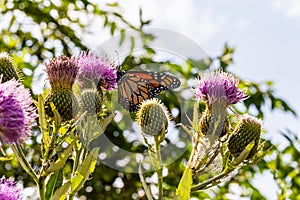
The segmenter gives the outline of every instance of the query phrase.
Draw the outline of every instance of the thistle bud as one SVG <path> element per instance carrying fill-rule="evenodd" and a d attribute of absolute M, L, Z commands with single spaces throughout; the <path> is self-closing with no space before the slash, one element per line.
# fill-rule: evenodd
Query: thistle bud
<path fill-rule="evenodd" d="M 228 132 L 229 126 L 226 109 L 227 109 L 227 105 L 225 99 L 220 99 L 213 102 L 211 106 L 206 105 L 206 108 L 202 114 L 202 115 L 199 121 L 199 132 L 200 130 L 203 135 L 206 135 L 212 137 L 220 137 L 224 136 Z"/>
<path fill-rule="evenodd" d="M 96 114 L 100 112 L 102 107 L 102 98 L 99 92 L 96 91 L 98 90 L 92 89 L 87 89 L 83 91 L 80 98 L 81 106 L 83 110 L 83 111 L 87 111 L 90 114 Z"/>
<path fill-rule="evenodd" d="M 257 152 L 261 132 L 262 124 L 261 120 L 258 119 L 252 116 L 246 114 L 242 116 L 236 127 L 233 132 L 229 140 L 228 147 L 230 152 L 234 157 L 238 157 L 247 146 L 249 144 L 253 141 L 254 141 L 254 145 L 246 159 L 248 159 L 254 156 Z"/>
<path fill-rule="evenodd" d="M 151 99 L 143 102 L 138 112 L 137 113 L 137 121 L 139 124 L 143 133 L 143 134 L 150 135 L 154 136 L 162 134 L 167 130 L 169 117 L 169 113 L 166 107 L 157 99 Z"/>
<path fill-rule="evenodd" d="M 15 80 L 19 80 L 19 69 L 16 67 L 14 62 L 12 58 L 8 53 L 4 52 L 0 53 L 0 75 L 2 75 L 2 82 L 5 82 L 10 80 L 14 78 Z"/>
<path fill-rule="evenodd" d="M 79 105 L 77 100 L 75 96 L 71 90 L 62 88 L 60 89 L 50 90 L 50 91 L 47 96 L 46 96 L 44 105 L 46 114 L 50 117 L 54 117 L 50 104 L 50 102 L 53 102 L 62 119 L 62 121 L 72 120 L 77 113 L 79 109 Z"/>
<path fill-rule="evenodd" d="M 76 98 L 72 91 L 72 87 L 75 81 L 79 68 L 75 60 L 66 56 L 59 56 L 61 57 L 51 59 L 49 63 L 46 65 L 46 69 L 51 87 L 51 88 L 45 99 L 45 112 L 49 117 L 53 117 L 54 115 L 51 108 L 50 103 L 51 101 L 55 105 L 56 109 L 61 116 L 63 121 L 71 120 L 77 114 L 79 106 Z"/>

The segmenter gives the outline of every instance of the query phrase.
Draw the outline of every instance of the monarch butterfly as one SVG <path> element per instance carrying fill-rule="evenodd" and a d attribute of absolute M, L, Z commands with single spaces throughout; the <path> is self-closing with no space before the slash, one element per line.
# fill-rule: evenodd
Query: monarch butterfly
<path fill-rule="evenodd" d="M 130 112 L 136 112 L 139 108 L 140 105 L 144 100 L 152 98 L 159 94 L 161 92 L 168 90 L 174 89 L 180 86 L 180 81 L 174 76 L 170 74 L 152 71 L 129 71 L 125 72 L 125 71 L 119 69 L 117 72 L 118 97 L 118 101 L 124 108 Z"/>

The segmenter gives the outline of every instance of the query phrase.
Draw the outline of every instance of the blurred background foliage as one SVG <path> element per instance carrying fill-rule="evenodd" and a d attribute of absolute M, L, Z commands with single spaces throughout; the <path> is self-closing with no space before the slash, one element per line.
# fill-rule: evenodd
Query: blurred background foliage
<path fill-rule="evenodd" d="M 225 71 L 230 71 L 230 65 L 234 63 L 233 56 L 235 49 L 226 43 L 220 56 L 195 59 L 187 59 L 184 67 L 170 61 L 157 62 L 153 59 L 156 52 L 147 45 L 147 41 L 155 40 L 155 35 L 147 34 L 144 29 L 152 21 L 143 19 L 141 10 L 140 14 L 140 24 L 136 26 L 127 21 L 122 15 L 122 10 L 117 2 L 108 4 L 95 4 L 89 1 L 68 0 L 64 1 L 59 0 L 55 1 L 43 0 L 32 1 L 24 0 L 20 1 L 6 0 L 0 0 L 0 51 L 8 52 L 14 59 L 17 65 L 22 71 L 24 75 L 24 83 L 26 87 L 31 88 L 35 86 L 36 82 L 45 78 L 44 65 L 49 59 L 64 54 L 70 56 L 76 51 L 85 50 L 89 48 L 83 41 L 83 37 L 88 37 L 91 24 L 93 20 L 100 20 L 104 25 L 98 28 L 98 32 L 101 38 L 101 31 L 108 30 L 112 36 L 117 34 L 121 36 L 120 46 L 123 40 L 130 38 L 133 50 L 136 38 L 127 35 L 127 31 L 136 31 L 143 39 L 145 52 L 137 58 L 134 54 L 130 54 L 120 63 L 125 71 L 148 63 L 155 63 L 166 66 L 165 70 L 170 72 L 181 78 L 183 86 L 188 87 L 188 81 L 194 79 L 200 73 L 213 68 L 213 66 L 219 66 Z M 192 193 L 192 197 L 200 199 L 231 199 L 234 188 L 241 188 L 240 197 L 247 197 L 247 199 L 267 199 L 261 192 L 262 188 L 256 188 L 252 181 L 253 177 L 269 172 L 277 185 L 277 191 L 278 199 L 300 199 L 299 189 L 300 185 L 300 143 L 297 134 L 287 129 L 281 132 L 288 144 L 284 149 L 278 149 L 276 144 L 272 144 L 274 146 L 265 158 L 255 166 L 244 168 L 231 180 L 212 189 L 204 191 Z M 141 197 L 142 189 L 138 174 L 121 172 L 106 166 L 99 162 L 91 179 L 77 195 L 89 199 L 145 199 L 145 196 Z M 245 102 L 234 109 L 237 113 L 249 112 L 263 119 L 265 109 L 280 110 L 287 113 L 296 114 L 286 101 L 278 97 L 275 91 L 273 82 L 269 81 L 257 83 L 241 78 L 240 87 L 246 89 L 250 97 Z M 184 170 L 184 164 L 188 159 L 190 148 L 179 159 L 167 166 L 168 174 L 164 179 L 165 197 L 172 197 L 179 182 L 180 177 Z M 9 177 L 14 177 L 23 183 L 25 187 L 33 186 L 34 182 L 19 166 L 15 159 L 0 162 L 0 174 Z M 25 145 L 25 153 L 36 170 L 40 164 L 40 133 L 36 127 L 33 137 Z M 134 146 L 132 142 L 128 142 L 123 134 L 113 135 L 112 132 L 119 129 L 114 121 L 108 127 L 105 133 L 113 143 L 125 149 L 145 149 L 145 146 Z M 167 103 L 169 108 L 181 108 L 177 96 L 170 96 Z M 193 106 L 190 100 L 185 106 L 187 115 L 191 112 Z M 124 186 L 120 187 L 115 186 L 114 181 L 122 179 Z M 266 132 L 263 137 L 270 143 L 267 138 L 272 138 L 272 133 Z M 71 158 L 64 169 L 66 173 L 72 164 Z M 175 122 L 184 122 L 184 119 L 177 118 Z M 13 157 L 11 151 L 6 147 L 7 153 Z M 164 101 L 165 93 L 159 97 Z M 146 176 L 152 176 L 149 172 Z"/>

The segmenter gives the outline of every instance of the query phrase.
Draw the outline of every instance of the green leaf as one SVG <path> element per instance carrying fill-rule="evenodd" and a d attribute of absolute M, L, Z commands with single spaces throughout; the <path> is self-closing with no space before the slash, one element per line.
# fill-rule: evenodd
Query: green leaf
<path fill-rule="evenodd" d="M 200 71 L 207 70 L 210 66 L 212 63 L 212 59 L 208 57 L 203 59 L 198 60 L 190 58 L 186 61 L 186 63 L 187 65 L 191 65 L 192 68 L 196 68 L 200 70 Z"/>
<path fill-rule="evenodd" d="M 250 142 L 246 147 L 235 160 L 234 162 L 236 166 L 238 165 L 245 160 L 251 151 L 255 144 L 255 141 L 254 140 Z"/>
<path fill-rule="evenodd" d="M 193 129 L 198 131 L 198 119 L 199 115 L 198 117 L 199 102 L 197 102 L 194 104 L 193 113 L 193 119 L 192 124 L 193 122 L 192 127 Z"/>
<path fill-rule="evenodd" d="M 113 2 L 115 3 L 108 3 L 105 5 L 112 7 L 118 7 L 119 5 L 119 3 L 117 2 Z"/>
<path fill-rule="evenodd" d="M 50 198 L 53 194 L 55 190 L 56 190 L 60 187 L 62 186 L 63 180 L 63 170 L 58 170 L 60 171 L 57 171 L 51 175 L 49 180 L 46 186 L 46 199 L 50 199 Z"/>
<path fill-rule="evenodd" d="M 110 115 L 102 121 L 102 120 L 97 122 L 97 125 L 94 127 L 98 129 L 96 131 L 92 129 L 89 134 L 90 134 L 88 138 L 89 138 L 89 142 L 93 141 L 95 139 L 103 133 L 104 133 L 105 130 L 108 125 L 112 120 L 114 116 L 113 114 Z"/>
<path fill-rule="evenodd" d="M 130 38 L 131 43 L 130 52 L 131 53 L 132 53 L 135 47 L 135 39 L 132 35 Z"/>
<path fill-rule="evenodd" d="M 44 104 L 44 100 L 42 95 L 39 95 L 38 98 L 38 102 L 37 109 L 38 107 L 39 120 L 40 128 L 42 136 L 42 152 L 44 153 L 48 151 L 49 150 L 50 142 L 50 135 L 48 131 L 47 130 L 47 123 L 45 115 Z"/>
<path fill-rule="evenodd" d="M 114 35 L 114 33 L 117 27 L 115 22 L 114 21 L 111 25 L 110 31 L 111 35 Z"/>
<path fill-rule="evenodd" d="M 120 32 L 120 38 L 119 45 L 122 45 L 126 37 L 126 33 L 125 29 L 122 29 Z"/>
<path fill-rule="evenodd" d="M 180 181 L 178 188 L 176 191 L 176 194 L 175 199 L 182 200 L 189 200 L 190 198 L 190 192 L 192 185 L 192 172 L 189 166 L 185 168 L 185 170 Z"/>
<path fill-rule="evenodd" d="M 64 152 L 58 155 L 59 157 L 55 163 L 51 165 L 50 166 L 50 167 L 46 169 L 46 170 L 42 176 L 44 176 L 48 174 L 56 171 L 64 167 L 66 161 L 70 155 L 72 151 L 72 149 L 75 143 L 75 141 L 71 143 Z"/>
<path fill-rule="evenodd" d="M 97 157 L 99 150 L 99 148 L 94 148 L 88 155 L 84 160 L 82 164 L 76 172 L 76 175 L 71 179 L 72 187 L 71 192 L 72 194 L 76 194 L 83 186 L 86 180 L 88 180 L 90 174 L 93 173 L 94 170 L 96 165 Z"/>
<path fill-rule="evenodd" d="M 0 157 L 0 162 L 3 161 L 8 161 L 12 160 L 12 158 L 6 157 Z"/>
<path fill-rule="evenodd" d="M 71 182 L 69 181 L 67 182 L 58 189 L 56 191 L 53 196 L 52 196 L 50 200 L 64 200 L 66 198 L 67 192 L 69 189 L 71 185 Z"/>
<path fill-rule="evenodd" d="M 54 118 L 55 126 L 57 127 L 61 127 L 62 118 L 61 117 L 58 111 L 57 111 L 55 106 L 53 102 L 50 102 L 50 106 L 52 111 L 54 115 L 53 120 Z"/>
<path fill-rule="evenodd" d="M 227 67 L 231 64 L 233 64 L 233 54 L 235 50 L 233 47 L 230 47 L 226 44 L 225 43 L 223 50 L 223 55 L 219 56 L 218 59 L 219 59 L 221 68 L 226 71 Z"/>
<path fill-rule="evenodd" d="M 84 123 L 81 127 L 77 127 L 79 130 L 79 132 L 82 132 L 81 139 L 83 143 L 87 146 L 95 139 L 99 137 L 100 135 L 104 133 L 105 130 L 108 125 L 112 120 L 114 116 L 114 114 L 110 114 L 109 116 L 104 119 L 98 120 L 96 119 L 92 116 L 88 116 L 83 120 L 85 120 Z"/>

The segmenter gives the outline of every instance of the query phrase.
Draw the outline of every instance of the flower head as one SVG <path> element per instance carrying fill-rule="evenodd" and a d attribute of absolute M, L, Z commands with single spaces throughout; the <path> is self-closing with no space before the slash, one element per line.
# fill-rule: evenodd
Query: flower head
<path fill-rule="evenodd" d="M 7 179 L 3 176 L 0 180 L 0 199 L 11 200 L 21 200 L 20 188 L 17 187 L 17 183 L 11 180 L 12 179 Z"/>
<path fill-rule="evenodd" d="M 217 100 L 220 100 L 221 98 L 225 98 L 227 105 L 231 105 L 246 99 L 247 96 L 242 90 L 238 89 L 238 87 L 239 79 L 228 73 L 220 71 L 215 71 L 207 74 L 201 75 L 199 79 L 198 80 L 197 86 L 194 90 L 195 96 L 199 99 L 204 101 L 210 105 Z"/>
<path fill-rule="evenodd" d="M 25 87 L 14 79 L 0 84 L 0 138 L 1 142 L 10 144 L 13 143 L 21 143 L 31 135 L 31 131 L 32 125 L 36 117 L 37 117 L 36 110 L 32 105 L 33 103 L 29 90 L 24 88 Z"/>
<path fill-rule="evenodd" d="M 149 135 L 153 135 L 151 136 L 163 134 L 163 130 L 165 132 L 168 126 L 168 122 L 170 117 L 170 115 L 167 109 L 158 99 L 154 98 L 155 99 L 151 99 L 144 101 L 143 102 L 139 110 L 137 113 L 137 121 L 139 124 L 144 134 Z"/>
<path fill-rule="evenodd" d="M 61 57 L 51 59 L 50 61 L 46 66 L 46 72 L 47 72 L 51 87 L 54 88 L 67 88 L 71 89 L 75 81 L 79 68 L 75 60 L 75 59 L 62 55 Z"/>
<path fill-rule="evenodd" d="M 78 81 L 81 86 L 89 85 L 93 82 L 99 89 L 99 86 L 105 89 L 110 90 L 114 89 L 116 87 L 117 81 L 117 72 L 116 68 L 107 58 L 103 57 L 99 57 L 94 54 L 91 52 L 82 52 L 77 60 L 77 62 L 80 66 Z"/>

